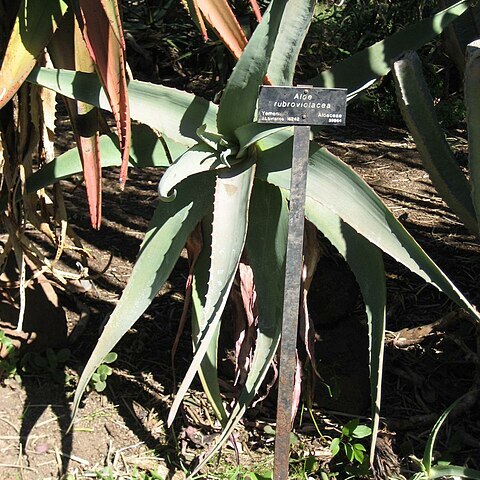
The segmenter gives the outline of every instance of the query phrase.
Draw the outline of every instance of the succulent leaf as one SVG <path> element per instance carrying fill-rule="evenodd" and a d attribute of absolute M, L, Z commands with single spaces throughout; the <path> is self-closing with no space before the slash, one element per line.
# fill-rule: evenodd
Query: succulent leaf
<path fill-rule="evenodd" d="M 465 53 L 467 45 L 480 37 L 480 4 L 473 3 L 469 8 L 458 20 L 452 23 L 445 29 L 444 34 L 443 43 L 447 54 L 454 63 L 461 73 L 465 71 L 466 61 Z M 438 4 L 441 9 L 445 8 L 453 3 L 452 0 L 439 0 Z"/>
<path fill-rule="evenodd" d="M 470 185 L 454 156 L 453 152 L 448 144 L 437 118 L 433 101 L 422 73 L 421 61 L 415 52 L 407 52 L 393 63 L 392 70 L 395 81 L 398 102 L 404 119 L 415 142 L 423 163 L 435 187 L 453 211 L 467 227 L 471 231 L 475 234 L 479 234 L 475 211 L 470 194 Z"/>
<path fill-rule="evenodd" d="M 480 321 L 480 316 L 478 312 L 410 235 L 371 188 L 348 166 L 328 151 L 312 144 L 310 150 L 310 154 L 307 187 L 307 197 L 312 196 L 317 201 L 334 212 L 365 238 L 425 280 L 435 286 L 460 306 L 466 309 L 476 321 Z M 256 176 L 283 188 L 290 189 L 291 138 L 284 134 L 285 142 L 278 144 L 281 133 L 262 140 L 259 144 Z M 268 148 L 269 143 L 276 146 Z"/>
<path fill-rule="evenodd" d="M 480 90 L 480 41 L 478 40 L 469 44 L 467 48 L 467 59 L 465 71 L 465 82 L 464 87 L 465 103 L 467 111 L 468 142 L 469 150 L 469 167 L 471 190 L 471 197 L 476 216 L 477 227 L 475 233 L 479 236 L 480 214 L 480 100 Z"/>
<path fill-rule="evenodd" d="M 387 74 L 390 70 L 390 62 L 406 50 L 414 50 L 419 48 L 435 38 L 453 21 L 465 12 L 470 4 L 470 0 L 462 0 L 436 14 L 415 24 L 411 25 L 400 31 L 351 56 L 306 82 L 315 86 L 328 88 L 337 87 L 347 88 L 350 93 L 355 91 L 357 95 L 370 86 L 374 81 Z"/>
<path fill-rule="evenodd" d="M 211 264 L 212 215 L 210 210 L 210 214 L 206 216 L 202 222 L 203 248 L 198 258 L 194 272 L 192 286 L 192 338 L 195 352 L 198 347 L 198 342 L 199 334 L 206 326 L 207 319 L 204 314 L 205 303 L 208 286 L 209 275 Z M 198 372 L 203 388 L 214 411 L 222 426 L 226 424 L 227 414 L 223 405 L 223 400 L 220 391 L 217 366 L 218 360 L 218 341 L 220 330 L 220 322 L 213 334 L 210 344 L 200 365 Z"/>
<path fill-rule="evenodd" d="M 149 167 L 169 167 L 169 162 L 165 149 L 165 145 L 151 129 L 145 125 L 133 125 L 134 140 L 130 153 L 130 162 L 132 166 L 140 168 Z M 60 180 L 65 179 L 82 172 L 82 165 L 78 150 L 74 148 L 62 154 L 44 166 L 27 179 L 26 185 L 28 194 L 48 186 Z M 103 160 L 103 167 L 120 166 L 121 162 L 121 155 L 117 138 L 112 134 L 100 136 L 99 145 Z M 168 140 L 166 143 L 174 153 L 177 147 L 183 152 L 183 148 Z"/>
<path fill-rule="evenodd" d="M 214 181 L 214 174 L 205 174 L 198 178 L 185 180 L 179 188 L 175 202 L 166 203 L 160 202 L 155 212 L 143 242 L 130 278 L 115 309 L 109 319 L 81 376 L 75 395 L 72 411 L 74 415 L 78 407 L 83 393 L 91 377 L 106 356 L 145 310 L 146 310 L 169 276 L 184 247 L 187 237 L 199 222 L 211 204 L 213 195 Z"/>
<path fill-rule="evenodd" d="M 198 143 L 197 128 L 205 124 L 209 132 L 216 132 L 216 120 L 217 106 L 206 100 L 190 93 L 159 85 L 139 81 L 131 80 L 128 86 L 131 105 L 131 118 L 148 125 L 172 140 L 188 148 Z M 103 109 L 110 110 L 110 104 L 97 76 L 92 74 L 78 73 L 71 71 L 40 68 L 33 70 L 27 80 L 31 82 L 49 88 L 63 95 L 94 105 Z"/>
<path fill-rule="evenodd" d="M 211 342 L 216 338 L 217 328 L 231 288 L 244 246 L 247 230 L 247 220 L 250 196 L 255 168 L 254 165 L 243 164 L 235 169 L 224 169 L 219 172 L 216 181 L 213 215 L 210 272 L 204 310 L 205 326 L 196 339 L 197 348 L 193 360 L 182 382 L 169 413 L 167 423 L 171 425 L 182 400 L 188 389 Z"/>
<path fill-rule="evenodd" d="M 256 346 L 250 370 L 244 386 L 223 430 L 215 445 L 192 473 L 192 476 L 201 469 L 228 439 L 258 391 L 267 373 L 280 341 L 283 297 L 284 274 L 288 224 L 288 211 L 286 199 L 278 188 L 261 181 L 255 181 L 253 186 L 249 216 L 249 229 L 246 242 L 246 251 L 253 270 L 255 285 L 257 294 L 259 314 Z"/>
<path fill-rule="evenodd" d="M 202 16 L 215 32 L 231 52 L 236 59 L 240 57 L 247 43 L 247 39 L 243 30 L 237 20 L 230 6 L 226 0 L 193 0 L 193 3 L 196 3 Z M 206 37 L 206 30 L 204 33 Z"/>
<path fill-rule="evenodd" d="M 217 117 L 218 131 L 229 138 L 233 138 L 235 129 L 253 121 L 254 117 L 258 92 L 258 86 L 261 85 L 267 72 L 268 64 L 274 47 L 284 8 L 287 2 L 286 0 L 273 0 L 265 12 L 262 22 L 257 26 L 242 55 L 236 65 L 229 79 L 221 100 Z"/>
<path fill-rule="evenodd" d="M 82 161 L 84 177 L 92 227 L 96 229 L 100 229 L 101 219 L 101 165 L 99 145 L 99 114 L 97 108 L 85 102 L 79 102 L 63 97 L 65 101 L 72 126 L 75 139 Z M 65 16 L 63 23 L 57 30 L 48 47 L 49 52 L 55 67 L 75 70 L 88 73 L 94 72 L 95 68 L 72 12 L 69 10 Z"/>
<path fill-rule="evenodd" d="M 314 200 L 315 195 L 312 191 L 308 196 L 305 208 L 306 217 L 324 234 L 346 260 L 355 276 L 360 288 L 365 306 L 367 316 L 369 343 L 369 359 L 372 423 L 372 436 L 370 457 L 373 461 L 380 416 L 381 390 L 386 314 L 386 294 L 385 273 L 381 251 L 347 224 L 342 221 L 337 215 Z"/>
<path fill-rule="evenodd" d="M 130 109 L 128 95 L 125 56 L 125 44 L 119 16 L 117 0 L 78 0 L 74 2 L 76 16 L 88 50 L 96 66 L 97 71 L 106 92 L 116 122 L 122 156 L 122 163 L 120 171 L 120 183 L 123 188 L 126 180 L 130 145 L 131 141 L 131 128 Z"/>
<path fill-rule="evenodd" d="M 181 181 L 190 176 L 206 171 L 220 168 L 223 164 L 218 158 L 215 151 L 209 146 L 204 143 L 199 143 L 187 151 L 182 155 L 166 170 L 159 183 L 158 190 L 161 200 L 166 201 L 173 201 L 176 195 L 174 189 Z"/>
<path fill-rule="evenodd" d="M 289 0 L 286 4 L 278 31 L 276 41 L 271 56 L 271 60 L 268 66 L 267 75 L 273 85 L 292 85 L 296 66 L 299 53 L 306 35 L 310 26 L 316 2 L 315 0 Z"/>

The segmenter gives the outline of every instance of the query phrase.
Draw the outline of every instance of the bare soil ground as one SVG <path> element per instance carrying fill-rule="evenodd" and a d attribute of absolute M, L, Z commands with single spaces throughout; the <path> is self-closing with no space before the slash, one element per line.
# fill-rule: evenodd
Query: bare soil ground
<path fill-rule="evenodd" d="M 182 338 L 176 361 L 176 381 L 172 373 L 170 353 L 181 313 L 188 262 L 182 258 L 171 279 L 143 317 L 130 330 L 115 349 L 119 356 L 104 393 L 89 392 L 72 427 L 69 431 L 71 395 L 78 369 L 85 363 L 102 326 L 125 286 L 143 235 L 158 200 L 156 190 L 160 173 L 154 169 L 131 171 L 125 192 L 118 191 L 116 171 L 104 173 L 104 220 L 100 233 L 90 230 L 84 188 L 73 181 L 62 182 L 72 225 L 94 258 L 89 262 L 90 284 L 79 285 L 76 297 L 60 292 L 61 303 L 67 314 L 68 338 L 63 339 L 71 354 L 61 379 L 35 372 L 22 373 L 22 383 L 10 378 L 2 383 L 0 410 L 0 479 L 58 479 L 68 473 L 73 478 L 135 478 L 136 472 L 155 470 L 163 478 L 183 478 L 190 461 L 212 442 L 219 430 L 196 383 L 173 429 L 166 429 L 165 421 L 176 383 L 192 359 L 188 331 Z M 421 457 L 429 431 L 442 411 L 461 395 L 479 385 L 476 331 L 454 304 L 391 259 L 387 259 L 389 303 L 383 391 L 381 453 L 388 472 L 401 472 L 407 479 L 413 470 L 409 455 Z M 480 262 L 478 241 L 464 229 L 433 189 L 406 132 L 354 118 L 345 130 L 324 130 L 318 139 L 353 167 L 377 191 L 408 230 L 474 304 L 480 304 L 478 285 Z M 331 460 L 327 438 L 339 435 L 339 428 L 354 416 L 368 423 L 368 391 L 367 338 L 356 290 L 339 281 L 328 298 L 334 312 L 353 295 L 355 310 L 318 326 L 320 337 L 317 345 L 324 376 L 335 394 L 331 399 L 319 385 L 313 413 L 325 438 L 319 437 L 307 412 L 294 428 L 299 438 L 292 458 L 299 464 L 306 454 L 314 456 L 321 465 Z M 480 469 L 480 418 L 474 400 L 463 405 L 443 429 L 436 445 L 436 457 Z M 238 430 L 239 457 L 244 468 L 271 469 L 275 410 L 273 397 L 251 410 Z M 234 450 L 227 445 L 222 461 L 212 464 L 207 479 L 235 465 Z M 79 255 L 66 251 L 65 267 L 75 271 Z M 459 162 L 465 162 L 464 143 L 461 137 L 456 140 Z M 226 399 L 234 393 L 227 376 L 224 383 Z M 100 476 L 101 469 L 108 468 L 110 476 Z M 37 237 L 42 248 L 49 248 Z"/>

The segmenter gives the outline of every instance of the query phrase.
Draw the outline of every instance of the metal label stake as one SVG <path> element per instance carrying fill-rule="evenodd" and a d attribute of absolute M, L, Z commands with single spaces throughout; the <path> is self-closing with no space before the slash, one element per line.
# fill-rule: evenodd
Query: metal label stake
<path fill-rule="evenodd" d="M 328 89 L 308 87 L 276 87 L 264 86 L 260 88 L 258 107 L 258 123 L 265 123 L 294 125 L 294 134 L 290 194 L 290 202 L 283 311 L 276 426 L 274 469 L 274 480 L 287 480 L 290 449 L 290 436 L 292 420 L 294 378 L 296 367 L 296 348 L 301 286 L 303 254 L 304 218 L 310 135 L 310 125 L 345 125 L 346 107 L 346 89 Z"/>

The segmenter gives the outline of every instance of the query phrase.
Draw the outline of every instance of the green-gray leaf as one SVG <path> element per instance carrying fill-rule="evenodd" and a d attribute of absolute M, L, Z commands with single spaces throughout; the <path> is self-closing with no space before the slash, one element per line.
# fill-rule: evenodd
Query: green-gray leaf
<path fill-rule="evenodd" d="M 80 379 L 75 395 L 73 413 L 77 410 L 81 397 L 90 378 L 105 357 L 147 308 L 170 274 L 185 244 L 187 237 L 201 219 L 211 204 L 213 196 L 214 178 L 213 174 L 205 174 L 198 178 L 185 180 L 179 189 L 176 201 L 169 203 L 160 203 L 156 210 L 144 239 L 136 262 L 130 278 L 116 307 L 109 319 L 85 368 Z"/>
<path fill-rule="evenodd" d="M 257 393 L 268 371 L 270 363 L 276 351 L 280 339 L 283 298 L 284 271 L 288 224 L 288 212 L 286 200 L 278 188 L 261 181 L 255 181 L 252 193 L 249 217 L 249 229 L 246 242 L 246 252 L 253 270 L 258 302 L 258 328 L 256 346 L 250 370 L 246 382 L 222 432 L 216 444 L 198 466 L 192 474 L 200 470 L 227 440 Z"/>
<path fill-rule="evenodd" d="M 206 326 L 206 319 L 204 313 L 206 296 L 208 289 L 208 283 L 210 267 L 211 251 L 212 225 L 212 211 L 205 217 L 202 224 L 203 247 L 196 264 L 193 277 L 192 286 L 192 336 L 194 351 L 196 351 L 199 334 Z M 222 426 L 226 424 L 227 416 L 224 408 L 219 386 L 217 365 L 218 363 L 218 341 L 220 322 L 217 329 L 214 333 L 210 344 L 200 365 L 198 372 L 203 388 L 214 411 Z"/>
<path fill-rule="evenodd" d="M 448 278 L 423 250 L 399 222 L 370 187 L 349 167 L 325 149 L 311 144 L 307 188 L 314 199 L 333 211 L 360 234 L 425 280 L 433 284 L 458 304 L 469 311 L 476 320 L 480 319 L 478 312 L 458 290 Z M 292 142 L 288 135 L 283 135 L 286 139 L 282 145 L 278 143 L 281 133 L 271 136 L 259 142 L 257 170 L 257 176 L 283 188 L 290 188 L 290 171 Z M 269 148 L 269 144 L 276 146 Z"/>
<path fill-rule="evenodd" d="M 386 74 L 390 71 L 390 62 L 404 51 L 418 49 L 441 33 L 443 29 L 464 12 L 469 6 L 469 0 L 462 0 L 452 6 L 441 11 L 429 18 L 421 21 L 402 30 L 383 40 L 376 43 L 370 47 L 357 53 L 338 63 L 318 76 L 311 79 L 307 82 L 316 86 L 331 88 L 336 87 L 348 88 L 349 92 L 357 91 L 357 94 L 369 86 L 375 80 Z"/>
<path fill-rule="evenodd" d="M 134 167 L 168 167 L 169 164 L 164 145 L 155 133 L 147 125 L 132 125 L 132 144 L 130 152 L 130 164 Z M 74 148 L 60 155 L 51 162 L 45 164 L 42 168 L 27 179 L 27 191 L 31 193 L 61 180 L 82 172 L 82 165 L 77 149 Z M 100 142 L 100 149 L 102 157 L 102 167 L 121 166 L 121 157 L 116 134 L 101 135 Z M 170 155 L 174 157 L 184 152 L 185 148 L 165 139 Z"/>
<path fill-rule="evenodd" d="M 239 127 L 253 121 L 254 117 L 259 85 L 261 85 L 266 74 L 269 61 L 276 39 L 285 6 L 289 2 L 286 0 L 272 0 L 264 15 L 261 23 L 257 26 L 244 51 L 236 65 L 228 81 L 218 111 L 217 122 L 219 132 L 233 139 L 235 130 Z"/>
<path fill-rule="evenodd" d="M 477 229 L 475 233 L 479 235 L 480 215 L 480 39 L 468 45 L 467 50 L 467 61 L 465 71 L 465 80 L 464 84 L 465 98 L 465 103 L 467 111 L 468 140 L 469 152 L 469 168 L 472 199 L 476 214 L 477 222 Z"/>
<path fill-rule="evenodd" d="M 366 427 L 372 435 L 371 450 L 371 458 L 373 458 L 380 417 L 381 389 L 386 313 L 386 296 L 385 273 L 381 251 L 341 220 L 338 216 L 315 200 L 315 192 L 309 192 L 306 203 L 305 210 L 306 217 L 325 235 L 347 261 L 355 276 L 360 288 L 364 302 L 367 316 L 369 343 L 369 360 L 372 421 L 372 429 Z M 357 426 L 356 430 L 361 427 Z"/>
<path fill-rule="evenodd" d="M 277 36 L 268 67 L 267 74 L 273 85 L 292 85 L 296 65 L 299 53 L 311 22 L 316 2 L 315 0 L 289 0 L 286 5 L 282 16 Z"/>
<path fill-rule="evenodd" d="M 216 132 L 216 122 L 217 106 L 206 100 L 189 93 L 172 88 L 139 81 L 131 80 L 128 85 L 131 118 L 150 126 L 174 141 L 189 148 L 197 142 L 196 130 L 203 125 L 207 126 L 208 131 Z M 53 90 L 65 96 L 88 103 L 110 111 L 110 105 L 106 95 L 98 79 L 97 75 L 71 71 L 42 68 L 36 68 L 32 72 L 26 80 Z"/>
<path fill-rule="evenodd" d="M 422 73 L 421 61 L 415 52 L 409 51 L 393 63 L 392 70 L 395 81 L 398 102 L 404 119 L 415 142 L 421 158 L 433 184 L 448 205 L 472 233 L 478 235 L 478 227 L 474 208 L 470 194 L 470 185 L 453 154 L 438 121 L 433 101 Z"/>
<path fill-rule="evenodd" d="M 160 181 L 158 188 L 159 193 L 162 200 L 172 200 L 175 196 L 173 189 L 183 180 L 195 174 L 219 168 L 224 166 L 211 147 L 204 143 L 199 143 L 188 150 L 175 161 L 165 172 Z"/>
<path fill-rule="evenodd" d="M 216 338 L 217 330 L 240 259 L 243 250 L 247 229 L 247 219 L 250 194 L 253 181 L 254 165 L 242 164 L 239 168 L 220 170 L 216 180 L 212 232 L 212 246 L 210 274 L 204 309 L 205 327 L 199 334 L 196 342 L 197 346 L 193 360 L 182 382 L 169 413 L 167 423 L 171 425 L 182 400 L 192 381 L 209 347 L 212 340 Z"/>

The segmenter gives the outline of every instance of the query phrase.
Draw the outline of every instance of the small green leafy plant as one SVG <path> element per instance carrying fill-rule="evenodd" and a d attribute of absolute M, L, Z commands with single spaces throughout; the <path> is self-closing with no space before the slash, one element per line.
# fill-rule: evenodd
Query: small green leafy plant
<path fill-rule="evenodd" d="M 14 378 L 18 381 L 21 381 L 20 377 L 17 372 L 19 361 L 18 351 L 13 344 L 12 340 L 7 336 L 3 330 L 0 330 L 0 349 L 4 355 L 0 360 L 0 379 L 9 378 Z"/>
<path fill-rule="evenodd" d="M 273 479 L 273 472 L 269 470 L 266 471 L 264 470 L 260 472 L 255 472 L 250 469 L 243 468 L 243 467 L 238 466 L 219 473 L 213 473 L 208 476 L 211 480 L 269 480 Z"/>
<path fill-rule="evenodd" d="M 110 364 L 117 360 L 118 356 L 115 352 L 111 352 L 105 356 L 101 365 L 99 365 L 95 372 L 92 376 L 90 381 L 90 385 L 99 393 L 105 390 L 106 386 L 106 382 L 108 378 L 113 372 L 112 368 L 107 364 Z"/>
<path fill-rule="evenodd" d="M 372 429 L 368 426 L 359 424 L 359 419 L 353 419 L 345 425 L 342 429 L 340 437 L 333 438 L 330 445 L 330 449 L 334 457 L 342 457 L 346 459 L 349 464 L 353 466 L 353 469 L 347 467 L 348 470 L 359 475 L 367 473 L 369 468 L 369 459 L 364 444 L 359 441 L 366 438 L 372 434 Z"/>
<path fill-rule="evenodd" d="M 148 471 L 141 471 L 135 467 L 133 471 L 129 476 L 130 480 L 164 480 L 164 477 L 152 470 Z M 100 470 L 95 472 L 94 473 L 96 480 L 115 480 L 119 478 L 118 474 L 113 471 L 111 467 L 105 467 Z M 121 479 L 122 478 L 127 478 L 122 475 Z"/>
<path fill-rule="evenodd" d="M 151 470 L 147 472 L 139 471 L 135 468 L 132 474 L 132 480 L 167 480 L 163 476 L 156 472 L 152 470 Z"/>
<path fill-rule="evenodd" d="M 315 478 L 322 478 L 320 470 L 319 472 L 320 467 L 318 459 L 313 455 L 304 456 L 302 450 L 300 450 L 299 459 L 290 459 L 290 477 L 296 479 L 309 480 Z"/>
<path fill-rule="evenodd" d="M 71 358 L 71 352 L 68 348 L 64 348 L 57 351 L 51 348 L 47 348 L 44 353 L 33 352 L 29 352 L 24 355 L 21 360 L 22 372 L 46 375 L 56 382 L 62 384 L 69 383 L 69 377 L 65 372 L 65 363 Z"/>

